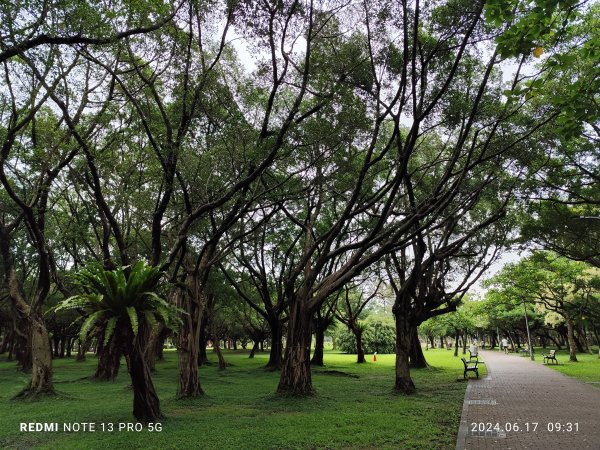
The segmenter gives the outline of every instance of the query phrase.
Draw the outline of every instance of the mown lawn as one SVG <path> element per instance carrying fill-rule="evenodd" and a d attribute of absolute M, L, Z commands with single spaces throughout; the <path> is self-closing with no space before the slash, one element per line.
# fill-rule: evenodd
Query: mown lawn
<path fill-rule="evenodd" d="M 0 360 L 0 448 L 5 449 L 151 449 L 400 449 L 454 449 L 466 383 L 457 381 L 462 375 L 462 363 L 447 350 L 427 350 L 426 355 L 431 367 L 412 371 L 419 393 L 409 397 L 392 394 L 394 355 L 377 355 L 378 361 L 360 365 L 355 363 L 355 356 L 329 352 L 325 356 L 326 367 L 315 369 L 313 380 L 317 395 L 306 398 L 284 398 L 274 395 L 279 374 L 263 371 L 268 355 L 259 353 L 252 361 L 245 353 L 226 352 L 225 357 L 231 365 L 223 372 L 219 372 L 215 364 L 201 368 L 201 381 L 206 394 L 203 398 L 184 401 L 175 399 L 177 372 L 177 354 L 167 351 L 165 361 L 159 362 L 154 378 L 165 417 L 161 432 L 117 432 L 102 432 L 99 424 L 135 422 L 131 414 L 132 398 L 125 366 L 115 383 L 95 382 L 83 378 L 93 373 L 95 359 L 92 355 L 83 363 L 67 360 L 55 360 L 55 378 L 59 396 L 33 401 L 11 400 L 27 381 L 28 377 L 16 371 L 15 364 Z M 60 428 L 68 422 L 95 422 L 95 433 L 42 432 L 19 432 L 20 422 L 58 422 Z"/>
<path fill-rule="evenodd" d="M 577 353 L 578 362 L 573 362 L 569 361 L 569 351 L 564 349 L 556 351 L 557 365 L 552 361 L 548 366 L 558 371 L 586 382 L 592 382 L 592 384 L 600 388 L 600 359 L 598 356 L 598 347 L 593 347 L 593 354 L 585 353 Z M 543 364 L 543 355 L 553 348 L 550 347 L 546 349 L 536 348 L 536 361 Z"/>

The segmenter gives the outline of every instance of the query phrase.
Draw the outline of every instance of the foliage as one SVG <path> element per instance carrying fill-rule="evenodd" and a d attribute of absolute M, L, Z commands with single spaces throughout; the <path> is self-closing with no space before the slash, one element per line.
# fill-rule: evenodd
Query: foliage
<path fill-rule="evenodd" d="M 89 336 L 102 331 L 105 345 L 109 342 L 118 326 L 127 326 L 132 330 L 133 336 L 137 336 L 140 322 L 144 321 L 152 328 L 160 322 L 171 327 L 176 319 L 177 309 L 156 293 L 161 286 L 161 279 L 163 275 L 159 269 L 140 260 L 132 266 L 120 267 L 114 270 L 107 270 L 97 264 L 92 264 L 75 275 L 77 284 L 82 293 L 75 295 L 64 300 L 48 311 L 52 313 L 59 313 L 65 310 L 79 310 L 83 312 L 85 318 L 80 329 L 80 338 L 82 342 Z"/>
<path fill-rule="evenodd" d="M 395 353 L 395 339 L 396 339 L 394 327 L 379 321 L 368 321 L 359 323 L 363 330 L 362 338 L 364 353 Z M 345 327 L 336 332 L 336 337 L 340 350 L 349 353 L 357 353 L 356 341 L 355 336 Z"/>

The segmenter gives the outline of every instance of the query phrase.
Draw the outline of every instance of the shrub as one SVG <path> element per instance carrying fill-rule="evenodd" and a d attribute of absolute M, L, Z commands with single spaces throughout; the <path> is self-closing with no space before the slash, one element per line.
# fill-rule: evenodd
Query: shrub
<path fill-rule="evenodd" d="M 367 353 L 371 353 L 376 352 L 381 354 L 386 353 L 395 353 L 395 331 L 393 326 L 379 321 L 367 322 L 363 334 L 363 350 Z M 357 353 L 356 342 L 355 337 L 349 329 L 345 328 L 337 332 L 336 338 L 339 350 L 348 353 Z"/>

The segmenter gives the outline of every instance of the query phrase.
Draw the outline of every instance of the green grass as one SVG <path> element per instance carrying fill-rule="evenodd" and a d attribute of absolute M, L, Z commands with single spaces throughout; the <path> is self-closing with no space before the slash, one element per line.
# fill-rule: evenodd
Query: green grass
<path fill-rule="evenodd" d="M 585 382 L 592 382 L 595 386 L 600 387 L 600 360 L 597 347 L 593 349 L 594 354 L 584 353 L 577 353 L 578 362 L 573 362 L 569 361 L 569 354 L 568 350 L 557 350 L 556 353 L 558 364 L 551 362 L 548 366 L 555 370 L 578 379 Z M 545 349 L 536 348 L 536 356 L 535 360 L 541 364 L 543 363 L 543 355 L 553 348 L 549 347 Z"/>
<path fill-rule="evenodd" d="M 27 401 L 10 399 L 27 383 L 28 377 L 16 371 L 14 363 L 0 361 L 0 449 L 115 449 L 120 448 L 161 449 L 195 448 L 210 449 L 450 449 L 454 448 L 466 383 L 456 381 L 462 376 L 462 363 L 445 350 L 429 350 L 425 353 L 431 368 L 411 371 L 419 392 L 409 397 L 392 394 L 395 355 L 378 355 L 376 363 L 355 364 L 355 356 L 329 352 L 325 356 L 326 367 L 313 369 L 313 382 L 317 395 L 305 398 L 284 398 L 274 394 L 279 374 L 263 371 L 268 355 L 260 354 L 251 361 L 246 353 L 225 352 L 226 359 L 232 365 L 223 372 L 218 371 L 215 364 L 200 369 L 201 380 L 206 396 L 193 400 L 177 400 L 175 396 L 177 375 L 177 354 L 167 351 L 165 361 L 159 362 L 154 379 L 164 414 L 161 432 L 105 432 L 85 433 L 19 432 L 19 422 L 58 422 L 61 428 L 64 422 L 95 422 L 97 431 L 102 423 L 135 422 L 131 414 L 132 396 L 125 367 L 115 382 L 94 382 L 83 378 L 93 373 L 95 359 L 92 355 L 84 364 L 69 360 L 55 360 L 55 381 L 59 396 Z M 326 374 L 324 370 L 343 372 Z"/>

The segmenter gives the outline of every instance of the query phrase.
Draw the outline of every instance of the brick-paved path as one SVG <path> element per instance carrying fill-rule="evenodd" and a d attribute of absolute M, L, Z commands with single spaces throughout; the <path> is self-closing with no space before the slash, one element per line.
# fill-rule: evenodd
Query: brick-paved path
<path fill-rule="evenodd" d="M 565 375 L 522 356 L 494 351 L 480 352 L 480 358 L 487 366 L 488 376 L 484 379 L 470 381 L 466 391 L 456 449 L 460 450 L 501 449 L 579 450 L 584 449 L 600 450 L 600 389 Z M 487 423 L 493 424 L 492 429 L 498 423 L 499 427 L 489 432 L 472 431 L 473 423 L 484 423 L 483 429 L 488 429 Z M 548 427 L 557 422 L 562 424 L 561 431 L 548 432 Z M 508 431 L 506 423 L 517 424 L 520 431 Z M 572 424 L 572 431 L 566 431 L 568 421 Z M 579 431 L 574 430 L 577 422 Z M 534 432 L 534 422 L 538 423 Z"/>

